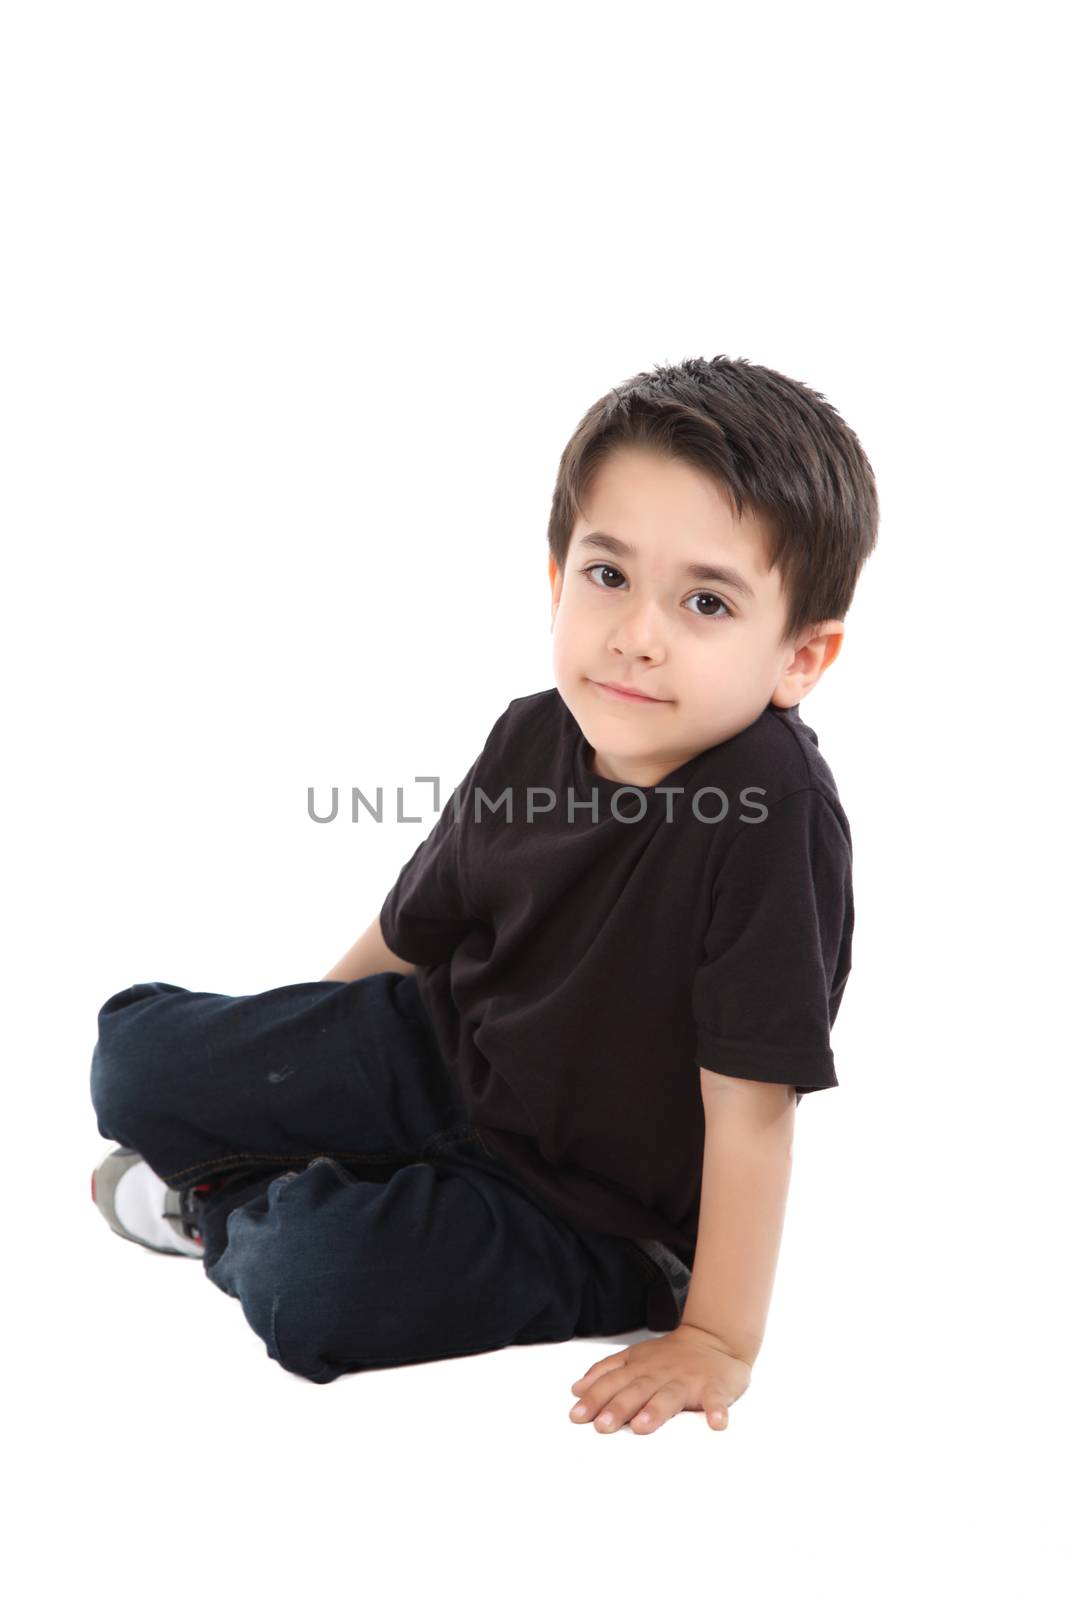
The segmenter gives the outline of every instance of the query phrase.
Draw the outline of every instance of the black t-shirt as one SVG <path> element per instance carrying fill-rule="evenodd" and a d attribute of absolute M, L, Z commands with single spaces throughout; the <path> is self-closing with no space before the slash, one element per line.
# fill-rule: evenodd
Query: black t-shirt
<path fill-rule="evenodd" d="M 417 984 L 466 1113 L 491 1152 L 552 1209 L 576 1226 L 633 1239 L 650 1236 L 693 1256 L 699 1213 L 705 1127 L 699 1069 L 795 1085 L 798 1096 L 838 1084 L 830 1037 L 850 968 L 853 921 L 851 835 L 832 774 L 798 708 L 767 707 L 745 730 L 695 756 L 651 788 L 640 789 L 595 775 L 592 749 L 556 688 L 514 699 L 382 904 L 379 923 L 388 949 L 417 966 Z"/>

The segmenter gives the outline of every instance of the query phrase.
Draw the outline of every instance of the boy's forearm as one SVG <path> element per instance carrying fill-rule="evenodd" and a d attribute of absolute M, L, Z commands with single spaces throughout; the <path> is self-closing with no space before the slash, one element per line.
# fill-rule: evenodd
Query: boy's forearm
<path fill-rule="evenodd" d="M 322 981 L 334 981 L 349 982 L 383 971 L 394 971 L 409 975 L 415 971 L 414 964 L 404 961 L 388 949 L 383 939 L 378 917 L 374 921 L 335 966 L 327 973 Z"/>
<path fill-rule="evenodd" d="M 705 1145 L 697 1245 L 683 1321 L 717 1337 L 731 1353 L 752 1364 L 762 1343 L 780 1247 L 791 1169 L 795 1098 L 792 1086 L 726 1079 L 701 1071 L 705 1117 Z"/>

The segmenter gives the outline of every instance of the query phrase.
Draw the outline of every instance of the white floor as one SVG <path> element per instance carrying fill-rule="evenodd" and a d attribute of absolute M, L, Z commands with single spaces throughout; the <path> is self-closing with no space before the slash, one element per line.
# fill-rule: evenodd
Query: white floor
<path fill-rule="evenodd" d="M 21 1270 L 9 1269 L 6 1451 L 10 1467 L 8 1558 L 20 1562 L 33 1595 L 76 1580 L 79 1595 L 111 1595 L 121 1587 L 174 1600 L 221 1585 L 280 1596 L 322 1587 L 407 1593 L 442 1585 L 483 1595 L 571 1592 L 576 1585 L 636 1595 L 686 1592 L 744 1595 L 1052 1594 L 1051 1530 L 1058 1505 L 1058 1438 L 1038 1381 L 1032 1326 L 1011 1326 L 1006 1306 L 1030 1267 L 1027 1240 L 999 1238 L 971 1127 L 962 1145 L 972 1152 L 948 1179 L 936 1168 L 934 1142 L 902 1109 L 874 1124 L 875 1104 L 806 1108 L 771 1322 L 750 1388 L 719 1435 L 696 1413 L 679 1414 L 652 1436 L 598 1434 L 569 1420 L 571 1381 L 626 1340 L 522 1348 L 309 1384 L 271 1362 L 236 1302 L 214 1288 L 197 1260 L 154 1255 L 111 1234 L 89 1199 L 89 1170 L 107 1147 L 94 1136 L 71 1071 L 68 1104 L 32 1214 L 11 1230 Z"/>

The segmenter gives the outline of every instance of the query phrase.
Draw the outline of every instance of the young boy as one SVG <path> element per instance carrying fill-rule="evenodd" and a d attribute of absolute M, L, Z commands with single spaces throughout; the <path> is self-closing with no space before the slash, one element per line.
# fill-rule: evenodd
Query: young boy
<path fill-rule="evenodd" d="M 238 1298 L 275 1360 L 316 1382 L 356 1369 L 642 1325 L 667 1331 L 596 1362 L 575 1385 L 574 1420 L 650 1433 L 683 1408 L 701 1410 L 715 1429 L 747 1386 L 762 1340 L 781 1237 L 798 1098 L 837 1083 L 830 1036 L 850 969 L 853 919 L 850 828 L 829 767 L 797 707 L 838 654 L 859 571 L 877 541 L 875 479 L 858 440 L 821 396 L 771 370 L 718 356 L 638 375 L 589 409 L 562 455 L 548 530 L 555 688 L 512 700 L 430 833 L 401 871 L 376 920 L 323 981 L 247 997 L 196 995 L 168 984 L 136 985 L 105 1004 L 92 1072 L 100 1132 L 124 1146 L 97 1170 L 98 1200 L 116 1231 L 154 1247 L 202 1251 L 209 1278 Z"/>

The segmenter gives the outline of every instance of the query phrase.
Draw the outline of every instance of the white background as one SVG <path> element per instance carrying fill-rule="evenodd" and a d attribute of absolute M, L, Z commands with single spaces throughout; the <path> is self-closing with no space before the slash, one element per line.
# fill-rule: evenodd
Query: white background
<path fill-rule="evenodd" d="M 5 755 L 6 1445 L 16 1593 L 332 1592 L 596 1593 L 855 1596 L 1062 1592 L 1062 1356 L 1061 703 L 1063 260 L 1056 247 L 1063 136 L 1050 7 L 594 5 L 54 4 L 6 5 L 0 32 Z M 616 1344 L 545 1345 L 310 1384 L 273 1364 L 239 1309 L 190 1263 L 119 1242 L 90 1203 L 90 1170 L 105 1152 L 88 1097 L 97 1009 L 116 990 L 153 978 L 233 995 L 323 976 L 371 919 L 425 826 L 312 823 L 307 788 L 404 786 L 412 814 L 432 772 L 450 793 L 509 699 L 551 686 L 546 526 L 559 452 L 588 404 L 637 370 L 717 352 L 772 366 L 823 392 L 860 436 L 878 476 L 883 522 L 834 666 L 802 708 L 831 764 L 853 827 L 857 913 L 853 973 L 833 1039 L 840 1083 L 799 1110 L 792 1191 L 768 1332 L 749 1388 L 721 1435 L 689 1412 L 647 1438 L 571 1424 L 571 1382 Z"/>

